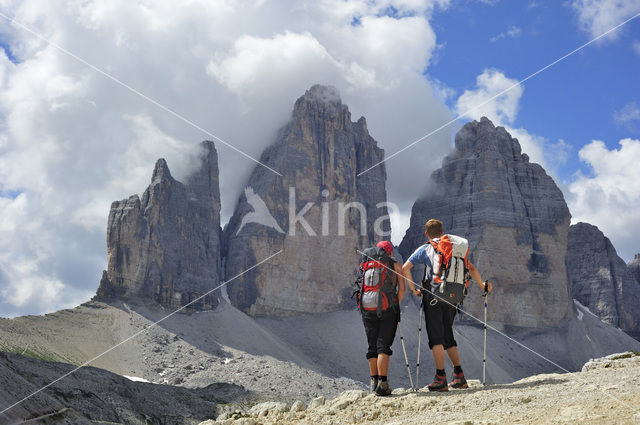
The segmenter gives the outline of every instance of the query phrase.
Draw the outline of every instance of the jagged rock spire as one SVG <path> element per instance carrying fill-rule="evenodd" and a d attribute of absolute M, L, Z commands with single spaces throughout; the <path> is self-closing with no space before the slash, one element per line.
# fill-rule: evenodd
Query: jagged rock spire
<path fill-rule="evenodd" d="M 426 182 L 426 193 L 413 204 L 410 226 L 400 246 L 401 253 L 405 258 L 419 246 L 425 243 L 424 224 L 430 217 L 443 220 L 445 232 L 469 238 L 474 262 L 484 277 L 495 280 L 496 291 L 493 297 L 493 307 L 491 320 L 508 325 L 528 327 L 554 326 L 567 317 L 571 308 L 564 261 L 566 250 L 570 214 L 561 191 L 540 165 L 531 163 L 517 141 L 502 127 L 496 127 L 486 118 L 466 124 L 455 136 L 455 150 L 443 160 L 441 168 L 433 172 Z M 465 309 L 476 315 L 481 313 L 481 302 L 477 289 L 465 300 Z"/>
<path fill-rule="evenodd" d="M 259 165 L 254 169 L 224 234 L 226 256 L 225 277 L 231 278 L 279 250 L 284 251 L 264 265 L 239 277 L 228 288 L 230 298 L 236 306 L 252 314 L 286 315 L 302 312 L 321 312 L 341 308 L 351 301 L 349 289 L 353 281 L 359 255 L 356 251 L 372 244 L 383 236 L 376 238 L 374 227 L 376 219 L 387 214 L 386 208 L 376 206 L 386 200 L 384 164 L 357 178 L 359 172 L 382 160 L 385 155 L 368 133 L 364 117 L 353 123 L 347 106 L 343 104 L 335 87 L 315 85 L 295 102 L 291 119 L 279 132 L 274 143 L 264 151 L 260 161 L 280 172 L 281 177 Z M 270 217 L 254 222 L 243 218 L 257 216 L 256 205 Z M 353 207 L 340 214 L 339 208 L 355 201 L 363 207 L 361 211 Z M 309 209 L 301 216 L 308 227 L 294 217 L 308 205 Z M 382 221 L 381 228 L 389 230 L 389 220 Z"/>
<path fill-rule="evenodd" d="M 107 237 L 108 269 L 104 271 L 95 299 L 107 301 L 118 299 L 155 303 L 172 308 L 184 306 L 217 286 L 220 279 L 220 203 L 217 155 L 214 144 L 207 141 L 200 144 L 200 163 L 184 184 L 174 179 L 165 160 L 160 158 L 156 163 L 150 184 L 140 200 L 137 194 L 112 204 L 108 222 Z M 191 305 L 190 309 L 210 309 L 217 305 L 217 294 L 211 294 Z"/>

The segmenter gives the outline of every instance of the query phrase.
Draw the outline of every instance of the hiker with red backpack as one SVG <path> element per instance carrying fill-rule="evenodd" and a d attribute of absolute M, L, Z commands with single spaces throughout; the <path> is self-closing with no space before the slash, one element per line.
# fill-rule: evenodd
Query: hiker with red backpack
<path fill-rule="evenodd" d="M 421 296 L 430 348 L 434 357 L 436 372 L 434 380 L 428 387 L 429 391 L 448 391 L 449 387 L 461 389 L 468 387 L 461 365 L 456 343 L 453 333 L 453 322 L 459 305 L 466 294 L 469 282 L 468 275 L 472 277 L 480 288 L 487 293 L 492 291 L 492 284 L 488 281 L 483 282 L 479 272 L 468 259 L 469 251 L 467 240 L 458 236 L 443 234 L 441 220 L 431 219 L 425 224 L 425 232 L 429 242 L 416 249 L 402 267 L 403 274 L 414 296 Z M 416 287 L 411 277 L 411 270 L 415 264 L 423 264 L 425 268 L 425 275 L 420 289 Z M 453 381 L 448 385 L 445 370 L 445 351 L 454 367 Z"/>
<path fill-rule="evenodd" d="M 392 392 L 387 380 L 389 357 L 393 354 L 391 349 L 400 317 L 400 305 L 405 293 L 405 284 L 401 266 L 392 258 L 393 248 L 389 241 L 381 241 L 375 247 L 364 249 L 360 265 L 360 271 L 356 283 L 358 287 L 356 291 L 358 306 L 362 314 L 362 318 L 368 343 L 367 357 L 371 377 L 370 390 L 380 396 L 388 396 Z"/>

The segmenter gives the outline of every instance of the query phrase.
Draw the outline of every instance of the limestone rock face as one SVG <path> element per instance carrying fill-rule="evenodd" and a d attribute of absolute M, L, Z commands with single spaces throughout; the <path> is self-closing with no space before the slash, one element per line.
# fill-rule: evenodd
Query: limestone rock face
<path fill-rule="evenodd" d="M 173 178 L 164 159 L 159 159 L 156 163 L 151 183 L 140 200 L 137 194 L 112 204 L 108 220 L 107 239 L 108 267 L 104 272 L 96 296 L 96 300 L 133 299 L 152 300 L 166 307 L 177 308 L 185 305 L 217 286 L 220 280 L 221 251 L 220 202 L 217 155 L 213 142 L 201 143 L 200 166 L 183 184 Z M 217 295 L 211 294 L 190 305 L 189 310 L 213 309 L 217 304 Z"/>
<path fill-rule="evenodd" d="M 225 261 L 225 281 L 239 276 L 227 285 L 227 291 L 233 304 L 249 314 L 283 316 L 303 312 L 320 312 L 338 309 L 354 302 L 349 299 L 360 250 L 383 238 L 390 230 L 386 207 L 386 172 L 383 164 L 356 178 L 356 174 L 383 160 L 383 151 L 369 134 L 364 117 L 352 123 L 349 109 L 342 103 L 336 88 L 315 85 L 296 101 L 290 122 L 280 129 L 275 141 L 261 156 L 260 161 L 282 174 L 278 175 L 262 166 L 256 166 L 224 232 Z M 260 266 L 238 275 L 280 250 L 282 252 Z"/>
<path fill-rule="evenodd" d="M 425 194 L 416 201 L 412 209 L 410 224 L 399 250 L 405 259 L 418 247 L 427 242 L 423 225 L 429 218 L 437 218 L 443 222 L 445 233 L 452 233 L 469 239 L 472 260 L 484 278 L 495 282 L 495 290 L 491 297 L 490 320 L 503 325 L 535 328 L 558 325 L 570 313 L 571 307 L 564 260 L 566 251 L 570 214 L 561 191 L 540 165 L 529 162 L 527 155 L 522 153 L 519 143 L 502 127 L 496 127 L 486 118 L 465 125 L 455 136 L 455 150 L 443 160 L 442 167 L 434 172 L 427 181 Z M 473 282 L 472 288 L 463 308 L 478 318 L 481 313 L 480 291 Z M 417 269 L 414 278 L 422 279 L 422 271 Z"/>
<path fill-rule="evenodd" d="M 582 222 L 571 226 L 569 231 L 568 248 L 566 261 L 572 296 L 604 321 L 620 328 L 638 340 L 640 337 L 640 283 L 634 277 L 631 270 L 619 256 L 608 238 L 595 226 Z"/>
<path fill-rule="evenodd" d="M 632 275 L 639 284 L 640 282 L 640 254 L 636 254 L 631 262 L 627 264 L 627 266 Z"/>

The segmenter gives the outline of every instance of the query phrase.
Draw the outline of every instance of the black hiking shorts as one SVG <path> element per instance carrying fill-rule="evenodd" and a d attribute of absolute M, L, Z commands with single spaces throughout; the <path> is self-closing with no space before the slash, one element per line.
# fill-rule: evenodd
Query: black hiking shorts
<path fill-rule="evenodd" d="M 378 357 L 378 354 L 383 354 L 392 355 L 391 347 L 394 340 L 398 322 L 398 312 L 391 308 L 382 312 L 382 316 L 379 318 L 376 311 L 362 311 L 362 317 L 368 344 L 368 350 L 366 356 L 367 359 Z"/>
<path fill-rule="evenodd" d="M 438 301 L 434 306 L 429 303 L 434 298 L 430 292 L 423 295 L 423 307 L 425 315 L 425 319 L 430 349 L 437 345 L 443 345 L 445 350 L 452 347 L 457 346 L 453 333 L 453 324 L 455 316 L 457 312 L 456 308 L 442 301 Z"/>

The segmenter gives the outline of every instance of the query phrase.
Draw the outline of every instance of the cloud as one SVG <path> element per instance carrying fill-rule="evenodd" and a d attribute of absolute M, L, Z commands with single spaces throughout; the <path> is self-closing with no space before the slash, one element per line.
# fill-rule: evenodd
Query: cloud
<path fill-rule="evenodd" d="M 14 310 L 19 312 L 21 308 L 27 307 L 31 310 L 49 310 L 51 305 L 63 305 L 71 301 L 77 304 L 88 299 L 91 295 L 90 291 L 71 285 L 67 286 L 58 278 L 40 269 L 43 265 L 56 267 L 57 263 L 71 250 L 66 246 L 60 246 L 50 239 L 50 235 L 39 233 L 44 226 L 49 224 L 46 218 L 38 217 L 33 210 L 38 204 L 28 194 L 22 193 L 14 199 L 0 198 L 0 210 L 3 218 L 0 222 L 0 235 L 10 234 L 16 226 L 20 226 L 20 237 L 1 242 L 2 249 L 0 253 L 0 304 L 3 312 Z M 30 221 L 24 222 L 22 217 L 31 217 Z M 72 278 L 69 274 L 61 273 L 65 277 Z M 71 243 L 81 243 L 81 241 L 75 241 Z"/>
<path fill-rule="evenodd" d="M 517 138 L 523 151 L 529 155 L 531 161 L 542 165 L 550 175 L 556 176 L 558 168 L 567 162 L 570 146 L 562 140 L 552 144 L 546 138 L 531 133 L 525 129 L 512 126 L 518 114 L 520 100 L 524 92 L 524 87 L 520 85 L 513 87 L 519 81 L 507 77 L 503 72 L 497 69 L 489 69 L 483 71 L 476 79 L 476 86 L 472 89 L 465 90 L 456 101 L 455 109 L 456 113 L 477 120 L 484 116 L 490 119 L 497 126 L 503 126 L 513 137 Z M 481 105 L 511 87 L 513 88 L 489 102 Z"/>
<path fill-rule="evenodd" d="M 588 176 L 579 174 L 570 182 L 562 183 L 561 188 L 573 217 L 572 222 L 584 221 L 598 226 L 612 241 L 620 256 L 629 261 L 639 249 L 636 235 L 640 233 L 640 215 L 636 212 L 640 204 L 640 169 L 637 165 L 640 160 L 640 140 L 625 139 L 620 141 L 620 149 L 609 150 L 602 141 L 593 141 L 579 150 L 579 158 L 591 168 L 593 174 Z M 518 139 L 523 151 L 529 155 L 532 162 L 540 163 L 558 183 L 557 172 L 566 162 L 573 147 L 561 139 L 554 143 L 543 137 L 533 134 L 526 129 L 512 127 L 517 116 L 518 106 L 524 90 L 520 87 L 520 91 L 515 91 L 509 95 L 502 95 L 490 103 L 469 113 L 470 118 L 477 119 L 484 115 L 491 119 L 495 125 L 502 125 L 514 137 Z M 464 113 L 517 82 L 507 77 L 500 70 L 486 70 L 478 76 L 475 88 L 464 92 L 458 99 L 455 110 L 459 114 Z M 635 102 L 631 102 L 613 115 L 618 122 L 627 124 L 635 122 L 640 119 L 640 112 Z"/>
<path fill-rule="evenodd" d="M 434 77 L 427 75 L 425 77 L 429 82 L 429 84 L 435 95 L 438 100 L 443 103 L 446 104 L 456 96 L 456 90 Z"/>
<path fill-rule="evenodd" d="M 640 55 L 640 41 L 636 40 L 634 40 L 632 44 L 632 48 L 635 54 Z"/>
<path fill-rule="evenodd" d="M 616 122 L 621 123 L 627 123 L 633 121 L 640 121 L 640 108 L 635 101 L 632 102 L 627 104 L 621 109 L 615 112 L 613 116 Z"/>
<path fill-rule="evenodd" d="M 615 111 L 613 114 L 614 121 L 623 128 L 632 133 L 637 133 L 640 129 L 640 108 L 635 100 L 623 106 L 620 110 Z"/>
<path fill-rule="evenodd" d="M 579 24 L 584 31 L 588 32 L 591 37 L 597 37 L 634 15 L 640 12 L 640 4 L 635 0 L 575 0 L 571 3 L 571 7 L 577 12 Z M 621 31 L 617 30 L 607 35 L 606 39 L 613 40 L 619 37 Z"/>
<path fill-rule="evenodd" d="M 329 0 L 298 3 L 239 1 L 192 1 L 175 8 L 175 2 L 161 1 L 141 4 L 124 0 L 97 0 L 60 5 L 30 0 L 4 2 L 3 12 L 245 152 L 257 158 L 289 117 L 294 100 L 315 82 L 336 85 L 355 119 L 364 114 L 371 133 L 389 155 L 446 122 L 452 117 L 421 73 L 430 65 L 437 37 L 429 21 L 435 8 L 446 8 L 450 1 L 355 1 Z M 94 293 L 106 262 L 105 234 L 110 203 L 146 189 L 156 158 L 165 157 L 174 175 L 179 178 L 189 172 L 191 148 L 202 140 L 211 138 L 16 26 L 3 25 L 0 34 L 15 59 L 15 64 L 0 50 L 0 303 L 4 314 L 41 313 L 75 305 Z M 389 198 L 407 212 L 421 188 L 414 186 L 434 169 L 450 146 L 451 134 L 446 130 L 386 163 Z M 223 221 L 229 218 L 254 163 L 217 141 L 220 163 Z M 393 222 L 396 235 L 405 232 Z M 429 154 L 433 163 L 418 160 Z"/>
<path fill-rule="evenodd" d="M 513 87 L 519 81 L 506 77 L 502 71 L 495 69 L 485 69 L 476 79 L 476 87 L 471 90 L 465 90 L 456 102 L 455 109 L 458 114 L 463 114 L 475 119 L 485 116 L 501 123 L 512 123 L 515 119 L 518 111 L 519 101 L 523 92 L 523 87 L 520 85 Z M 486 103 L 487 100 L 498 95 L 496 99 Z M 502 95 L 498 94 L 510 88 L 514 87 Z"/>
<path fill-rule="evenodd" d="M 619 255 L 628 262 L 639 249 L 637 237 L 640 232 L 640 216 L 637 211 L 640 206 L 640 169 L 637 165 L 640 160 L 640 140 L 627 138 L 619 141 L 619 149 L 608 149 L 604 142 L 595 140 L 583 147 L 579 152 L 579 157 L 592 171 L 591 175 L 579 175 L 568 187 L 567 199 L 572 215 L 572 222 L 584 221 L 598 226 L 613 242 Z"/>
<path fill-rule="evenodd" d="M 281 89 L 286 89 L 292 82 L 281 79 L 282 75 L 290 75 L 298 80 L 296 86 L 303 88 L 310 77 L 315 80 L 336 79 L 339 75 L 339 63 L 333 59 L 326 49 L 317 39 L 307 32 L 299 34 L 288 32 L 268 38 L 262 38 L 245 35 L 236 40 L 231 50 L 226 54 L 211 59 L 207 65 L 207 72 L 211 75 L 223 86 L 243 99 L 252 99 L 256 96 L 266 96 L 272 94 L 274 84 Z M 311 77 L 304 73 L 310 70 L 314 73 Z"/>
<path fill-rule="evenodd" d="M 510 26 L 505 32 L 501 32 L 501 33 L 495 36 L 490 38 L 489 41 L 492 43 L 504 38 L 516 38 L 520 36 L 522 32 L 521 28 L 517 26 Z"/>

